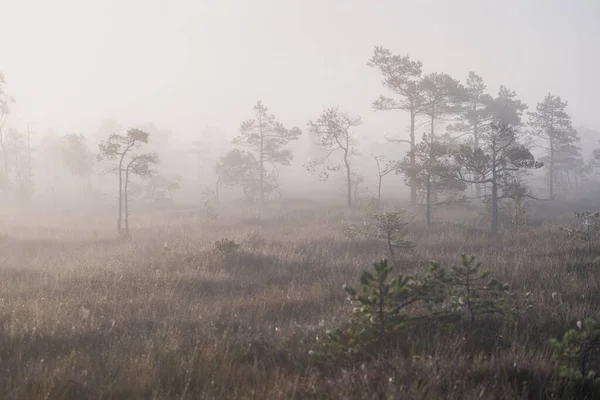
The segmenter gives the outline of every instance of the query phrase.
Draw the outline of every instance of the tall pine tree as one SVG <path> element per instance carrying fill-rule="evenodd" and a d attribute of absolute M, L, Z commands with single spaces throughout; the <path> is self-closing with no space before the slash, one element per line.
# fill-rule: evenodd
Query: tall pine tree
<path fill-rule="evenodd" d="M 375 46 L 374 53 L 366 65 L 378 69 L 383 76 L 382 85 L 395 95 L 392 97 L 381 96 L 373 102 L 373 109 L 378 110 L 400 110 L 408 112 L 410 116 L 410 127 L 409 140 L 396 140 L 402 142 L 410 144 L 410 154 L 415 154 L 416 141 L 415 132 L 417 118 L 423 111 L 423 100 L 421 91 L 422 73 L 422 62 L 411 59 L 408 55 L 404 56 L 394 54 L 389 50 L 379 46 Z M 417 183 L 410 181 L 411 205 L 417 204 Z M 412 155 L 411 163 L 413 168 L 416 161 Z"/>
<path fill-rule="evenodd" d="M 290 150 L 284 149 L 291 141 L 298 140 L 301 134 L 301 130 L 296 127 L 289 129 L 285 128 L 281 123 L 276 120 L 273 114 L 269 113 L 268 108 L 259 100 L 253 108 L 254 114 L 254 118 L 248 120 L 242 123 L 240 127 L 240 135 L 234 139 L 234 144 L 240 145 L 248 147 L 254 151 L 259 163 L 259 192 L 261 203 L 264 202 L 266 191 L 266 176 L 267 172 L 265 163 L 286 165 L 290 165 L 293 155 Z"/>
<path fill-rule="evenodd" d="M 557 158 L 560 154 L 560 149 L 564 149 L 565 146 L 573 144 L 579 141 L 579 137 L 577 131 L 573 128 L 570 115 L 566 112 L 567 102 L 562 100 L 559 96 L 555 96 L 549 93 L 542 102 L 537 103 L 536 111 L 529 114 L 531 119 L 530 125 L 533 129 L 533 134 L 544 141 L 547 141 L 547 147 L 543 146 L 547 151 L 548 162 L 547 166 L 548 174 L 548 189 L 549 199 L 555 198 L 555 180 L 557 165 Z"/>
<path fill-rule="evenodd" d="M 456 185 L 451 184 L 451 180 L 446 179 L 442 160 L 447 147 L 437 144 L 436 135 L 436 123 L 445 117 L 457 112 L 461 100 L 461 95 L 464 91 L 457 81 L 445 73 L 432 73 L 424 76 L 420 84 L 423 104 L 423 113 L 429 121 L 429 134 L 422 139 L 428 142 L 425 146 L 415 147 L 415 152 L 410 153 L 411 160 L 416 157 L 419 161 L 410 166 L 413 172 L 405 175 L 414 179 L 423 189 L 425 196 L 427 225 L 431 226 L 431 216 L 432 204 L 437 202 L 438 193 L 444 190 L 446 186 L 456 189 Z M 422 170 L 420 174 L 416 167 L 420 162 Z"/>

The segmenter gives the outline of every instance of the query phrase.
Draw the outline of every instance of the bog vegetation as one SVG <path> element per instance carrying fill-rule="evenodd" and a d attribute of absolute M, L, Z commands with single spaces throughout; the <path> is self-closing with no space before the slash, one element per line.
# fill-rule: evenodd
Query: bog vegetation
<path fill-rule="evenodd" d="M 0 188 L 6 208 L 0 241 L 0 361 L 0 392 L 5 399 L 195 399 L 199 398 L 330 399 L 585 399 L 600 398 L 600 215 L 597 211 L 596 171 L 600 150 L 583 155 L 580 132 L 572 125 L 565 100 L 549 93 L 530 111 L 513 90 L 501 85 L 495 95 L 489 94 L 482 78 L 471 71 L 464 83 L 444 73 L 425 73 L 421 62 L 377 46 L 367 64 L 381 75 L 384 94 L 373 102 L 373 110 L 406 113 L 410 120 L 407 138 L 381 136 L 396 153 L 371 151 L 366 164 L 361 158 L 361 116 L 332 106 L 307 121 L 305 133 L 280 121 L 259 100 L 227 150 L 218 155 L 208 135 L 193 143 L 189 152 L 197 157 L 202 190 L 178 203 L 177 192 L 186 188 L 181 176 L 169 173 L 168 135 L 150 124 L 124 128 L 108 120 L 93 138 L 82 134 L 48 135 L 34 145 L 30 133 L 10 128 L 7 122 L 13 101 L 0 74 Z M 294 143 L 309 134 L 312 143 L 305 171 L 340 193 L 344 202 L 313 197 L 309 188 L 301 199 L 284 196 L 283 188 L 293 183 L 280 172 L 294 163 Z M 68 177 L 78 184 L 77 207 L 59 207 L 55 186 Z M 382 195 L 384 186 L 400 176 L 409 188 L 408 194 Z M 61 164 L 61 173 L 51 178 L 47 164 Z M 374 189 L 368 190 L 367 165 L 375 174 Z M 41 207 L 41 185 L 49 185 Z"/>

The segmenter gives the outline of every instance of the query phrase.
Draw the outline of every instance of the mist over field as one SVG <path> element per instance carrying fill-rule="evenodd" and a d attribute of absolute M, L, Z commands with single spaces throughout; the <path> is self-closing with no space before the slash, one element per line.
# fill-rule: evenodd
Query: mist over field
<path fill-rule="evenodd" d="M 70 0 L 1 0 L 0 9 L 0 399 L 600 399 L 600 239 L 600 121 L 599 117 L 600 3 L 585 0 L 331 1 L 133 0 L 90 2 Z"/>

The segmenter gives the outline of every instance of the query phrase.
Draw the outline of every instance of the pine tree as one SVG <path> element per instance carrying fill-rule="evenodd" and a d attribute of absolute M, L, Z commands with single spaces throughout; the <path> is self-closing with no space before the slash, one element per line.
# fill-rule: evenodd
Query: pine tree
<path fill-rule="evenodd" d="M 505 292 L 509 289 L 508 285 L 500 283 L 499 281 L 489 278 L 489 272 L 481 270 L 481 262 L 477 261 L 475 257 L 461 254 L 462 261 L 460 265 L 452 265 L 449 276 L 454 280 L 451 291 L 452 295 L 452 302 L 455 310 L 459 312 L 464 312 L 472 324 L 479 316 L 486 314 L 492 314 L 502 312 L 502 298 Z"/>
<path fill-rule="evenodd" d="M 548 187 L 549 199 L 554 199 L 555 193 L 555 180 L 557 161 L 557 156 L 561 147 L 573 144 L 579 141 L 579 137 L 577 132 L 572 126 L 570 115 L 566 112 L 567 103 L 558 96 L 548 94 L 543 101 L 537 104 L 536 111 L 530 114 L 531 121 L 530 125 L 533 129 L 533 133 L 539 138 L 547 141 L 548 162 L 547 166 L 548 170 Z"/>
<path fill-rule="evenodd" d="M 377 197 L 377 207 L 379 208 L 381 204 L 381 200 L 382 184 L 383 178 L 392 172 L 396 171 L 396 163 L 392 161 L 387 161 L 383 166 L 381 162 L 385 160 L 384 156 L 371 153 L 371 155 L 375 162 L 377 167 L 378 176 Z"/>
<path fill-rule="evenodd" d="M 83 193 L 85 197 L 90 198 L 92 194 L 92 186 L 91 179 L 94 169 L 95 155 L 89 150 L 86 138 L 83 134 L 76 134 L 74 133 L 63 136 L 64 143 L 63 152 L 63 162 L 72 174 L 80 179 L 82 183 Z"/>
<path fill-rule="evenodd" d="M 580 147 L 572 143 L 565 143 L 557 147 L 555 155 L 555 170 L 556 176 L 555 180 L 557 188 L 567 191 L 571 191 L 575 190 L 579 191 L 583 189 L 583 181 L 588 174 L 592 172 L 592 165 L 585 161 Z"/>
<path fill-rule="evenodd" d="M 597 398 L 600 394 L 600 377 L 597 368 L 599 364 L 598 353 L 600 349 L 600 313 L 597 316 L 578 322 L 576 327 L 566 332 L 561 339 L 552 338 L 550 342 L 558 362 L 560 363 L 559 374 L 561 381 L 561 388 L 564 392 L 562 398 L 576 398 L 587 399 Z"/>
<path fill-rule="evenodd" d="M 517 98 L 517 93 L 503 85 L 501 85 L 493 102 L 489 104 L 489 112 L 491 113 L 492 121 L 496 122 L 503 121 L 509 125 L 510 125 L 517 131 L 523 126 L 523 113 L 528 109 L 527 105 Z"/>
<path fill-rule="evenodd" d="M 118 206 L 117 229 L 118 235 L 127 238 L 129 237 L 129 223 L 128 192 L 130 181 L 130 175 L 136 175 L 142 177 L 149 177 L 154 173 L 152 167 L 160 162 L 157 153 L 140 153 L 139 151 L 142 145 L 148 144 L 149 138 L 149 134 L 141 129 L 130 129 L 124 134 L 112 133 L 106 141 L 102 141 L 99 145 L 98 161 L 102 161 L 107 160 L 116 162 L 109 170 L 117 173 L 119 186 L 118 193 Z"/>
<path fill-rule="evenodd" d="M 414 152 L 416 144 L 416 138 L 415 131 L 417 118 L 424 110 L 421 81 L 422 83 L 422 63 L 419 61 L 411 60 L 408 55 L 404 56 L 393 54 L 391 51 L 380 46 L 376 46 L 373 55 L 367 63 L 368 66 L 376 68 L 383 75 L 382 85 L 394 94 L 395 98 L 382 96 L 377 100 L 373 102 L 373 109 L 385 111 L 390 110 L 400 110 L 409 112 L 410 118 L 410 123 L 409 140 L 395 139 L 392 141 L 405 142 L 410 145 L 410 153 Z M 411 196 L 411 205 L 417 205 L 417 187 L 416 182 L 410 182 Z M 415 160 L 410 161 L 414 165 Z"/>
<path fill-rule="evenodd" d="M 373 218 L 375 220 L 377 227 L 377 237 L 385 242 L 389 256 L 395 263 L 396 259 L 396 251 L 401 250 L 410 250 L 414 247 L 412 243 L 405 239 L 406 233 L 405 227 L 409 224 L 406 220 L 405 211 L 401 210 L 400 211 L 382 212 L 374 213 Z"/>
<path fill-rule="evenodd" d="M 281 123 L 276 120 L 273 114 L 269 113 L 268 108 L 259 100 L 253 108 L 255 116 L 241 124 L 240 129 L 240 136 L 234 139 L 234 144 L 245 146 L 253 150 L 258 161 L 259 181 L 259 192 L 261 203 L 264 202 L 268 177 L 267 177 L 268 171 L 266 167 L 266 163 L 286 165 L 290 165 L 293 155 L 291 151 L 283 148 L 292 141 L 298 140 L 301 134 L 301 130 L 296 127 L 289 129 L 285 128 Z"/>
<path fill-rule="evenodd" d="M 427 227 L 432 224 L 432 212 L 435 206 L 461 201 L 464 197 L 459 194 L 466 188 L 465 183 L 457 179 L 456 167 L 452 160 L 452 153 L 447 145 L 428 135 L 423 135 L 423 140 L 415 147 L 415 153 L 408 156 L 397 165 L 397 170 L 403 173 L 406 180 L 415 183 L 419 192 L 425 197 Z M 410 163 L 414 158 L 414 164 Z"/>
<path fill-rule="evenodd" d="M 463 101 L 456 113 L 458 117 L 459 121 L 449 125 L 447 128 L 449 132 L 454 138 L 459 138 L 470 134 L 472 143 L 475 147 L 479 147 L 479 139 L 482 131 L 488 129 L 489 123 L 492 119 L 492 111 L 490 107 L 494 100 L 491 95 L 485 92 L 487 87 L 483 81 L 482 77 L 470 71 L 464 88 Z M 481 184 L 475 184 L 475 194 L 476 198 L 481 198 Z"/>
<path fill-rule="evenodd" d="M 499 211 L 499 203 L 502 199 L 512 195 L 511 191 L 514 187 L 516 175 L 520 170 L 540 168 L 542 164 L 536 161 L 528 148 L 519 142 L 519 137 L 513 128 L 502 121 L 498 123 L 491 123 L 489 131 L 482 135 L 480 148 L 467 145 L 462 145 L 454 154 L 454 171 L 457 175 L 456 179 L 465 183 L 479 183 L 483 185 L 489 185 L 491 193 L 489 197 L 491 209 L 491 232 L 494 234 L 498 232 Z"/>
<path fill-rule="evenodd" d="M 5 89 L 6 80 L 3 73 L 0 71 L 0 149 L 2 153 L 3 161 L 3 169 L 1 173 L 1 178 L 0 182 L 1 188 L 5 192 L 9 190 L 10 183 L 9 172 L 9 152 L 10 154 L 7 131 L 5 125 L 11 110 L 11 106 L 15 103 L 14 98 L 7 93 Z"/>
<path fill-rule="evenodd" d="M 349 299 L 355 307 L 354 312 L 355 319 L 352 328 L 352 344 L 363 347 L 369 344 L 376 343 L 383 344 L 410 323 L 416 321 L 437 316 L 438 312 L 432 308 L 443 301 L 446 287 L 449 281 L 444 271 L 439 264 L 431 263 L 428 272 L 420 276 L 398 275 L 391 277 L 393 268 L 385 259 L 373 264 L 373 272 L 363 271 L 360 276 L 360 289 L 345 285 L 344 289 L 349 295 Z M 330 331 L 330 337 L 340 340 L 344 334 L 339 330 Z M 426 307 L 419 308 L 419 304 Z"/>
<path fill-rule="evenodd" d="M 277 179 L 270 173 L 264 170 L 260 173 L 260 165 L 252 153 L 238 149 L 233 149 L 219 159 L 215 168 L 219 179 L 219 183 L 231 187 L 240 187 L 243 192 L 244 198 L 247 203 L 253 203 L 257 193 L 260 193 L 260 182 L 261 176 L 263 177 L 262 190 L 264 194 L 268 194 L 274 191 L 277 187 Z"/>
<path fill-rule="evenodd" d="M 352 207 L 352 175 L 351 160 L 354 155 L 356 155 L 355 146 L 352 130 L 362 124 L 362 120 L 360 116 L 354 116 L 344 112 L 335 107 L 325 109 L 316 121 L 309 121 L 310 132 L 320 141 L 320 145 L 323 155 L 316 158 L 307 164 L 307 168 L 310 173 L 314 173 L 319 165 L 323 170 L 319 176 L 325 181 L 328 177 L 330 171 L 338 171 L 342 170 L 342 164 L 333 161 L 334 154 L 338 153 L 342 156 L 343 170 L 345 173 L 347 192 L 347 201 L 348 207 Z"/>
<path fill-rule="evenodd" d="M 470 71 L 464 87 L 464 100 L 457 112 L 459 121 L 448 126 L 448 130 L 456 136 L 470 135 L 476 147 L 479 143 L 479 133 L 481 129 L 485 129 L 486 125 L 491 121 L 491 112 L 490 105 L 493 101 L 492 96 L 485 92 L 487 87 L 483 81 L 482 77 Z"/>

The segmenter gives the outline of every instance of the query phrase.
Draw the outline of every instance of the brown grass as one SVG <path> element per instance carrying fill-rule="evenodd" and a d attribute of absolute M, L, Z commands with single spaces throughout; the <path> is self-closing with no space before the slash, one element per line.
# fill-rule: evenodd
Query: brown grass
<path fill-rule="evenodd" d="M 417 223 L 411 225 L 409 237 L 416 242 L 416 261 L 436 260 L 446 265 L 458 261 L 461 252 L 473 253 L 497 276 L 517 289 L 531 292 L 533 307 L 516 326 L 496 326 L 491 334 L 489 324 L 471 332 L 421 327 L 407 334 L 408 349 L 389 349 L 367 364 L 340 367 L 334 374 L 322 374 L 307 355 L 328 328 L 342 324 L 351 314 L 341 285 L 356 282 L 360 270 L 382 256 L 383 246 L 372 238 L 350 243 L 343 235 L 343 223 L 363 221 L 363 212 L 302 204 L 261 214 L 245 210 L 230 213 L 210 225 L 203 224 L 195 210 L 187 209 L 132 215 L 133 240 L 124 244 L 111 240 L 113 218 L 91 220 L 56 217 L 41 224 L 37 216 L 3 228 L 7 235 L 0 239 L 0 397 L 14 399 L 278 399 L 305 398 L 490 399 L 543 398 L 555 368 L 546 340 L 561 334 L 579 319 L 596 313 L 600 298 L 600 271 L 593 262 L 595 255 L 581 246 L 567 241 L 553 226 L 543 225 L 516 238 L 510 236 L 490 237 L 483 230 L 459 225 L 438 225 L 428 232 Z M 226 236 L 242 242 L 245 234 L 257 230 L 267 241 L 256 249 L 245 246 L 236 254 L 216 254 L 211 243 Z M 403 263 L 406 270 L 422 268 L 422 262 Z"/>

